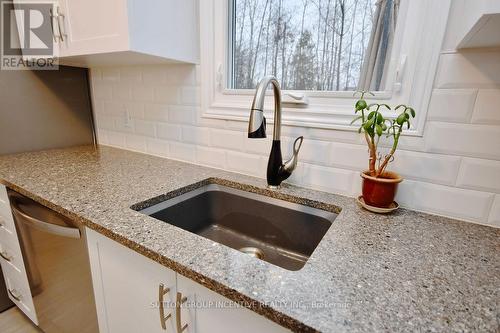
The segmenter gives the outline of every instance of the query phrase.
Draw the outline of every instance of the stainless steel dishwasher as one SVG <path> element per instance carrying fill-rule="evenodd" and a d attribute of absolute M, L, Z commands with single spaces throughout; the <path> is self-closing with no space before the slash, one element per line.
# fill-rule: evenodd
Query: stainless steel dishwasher
<path fill-rule="evenodd" d="M 89 333 L 98 332 L 97 317 L 88 254 L 85 237 L 85 228 L 56 212 L 9 189 L 8 193 L 19 239 L 26 269 L 40 328 L 46 333 L 69 333 L 80 332 Z"/>

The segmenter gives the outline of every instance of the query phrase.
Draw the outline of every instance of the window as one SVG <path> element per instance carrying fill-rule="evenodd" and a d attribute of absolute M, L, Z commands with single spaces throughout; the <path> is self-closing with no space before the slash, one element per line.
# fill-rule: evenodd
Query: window
<path fill-rule="evenodd" d="M 231 44 L 229 50 L 232 69 L 229 81 L 232 89 L 253 89 L 259 79 L 266 75 L 272 75 L 278 78 L 284 90 L 348 91 L 355 91 L 359 85 L 360 78 L 367 77 L 366 72 L 374 72 L 372 90 L 383 90 L 385 65 L 389 57 L 397 16 L 399 0 L 313 0 L 233 0 L 229 23 L 232 28 Z M 382 66 L 375 71 L 371 68 L 381 62 Z M 371 53 L 368 47 L 375 50 Z M 372 29 L 375 34 L 372 39 Z"/>
<path fill-rule="evenodd" d="M 354 91 L 360 88 L 375 92 L 372 100 L 392 104 L 411 104 L 418 112 L 415 127 L 405 133 L 409 135 L 422 135 L 424 123 L 447 21 L 450 0 L 207 0 L 200 3 L 202 106 L 203 117 L 247 121 L 256 83 L 265 75 L 275 75 L 280 82 L 286 99 L 287 93 L 304 94 L 306 103 L 283 103 L 282 124 L 289 125 L 348 130 L 356 130 L 350 123 L 353 118 Z M 266 118 L 272 123 L 272 96 L 266 100 Z M 387 111 L 385 117 L 393 117 L 394 111 Z"/>

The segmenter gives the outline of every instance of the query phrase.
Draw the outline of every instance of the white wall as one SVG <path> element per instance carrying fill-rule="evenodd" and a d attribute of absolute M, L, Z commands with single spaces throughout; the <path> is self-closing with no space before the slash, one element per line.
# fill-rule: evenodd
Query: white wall
<path fill-rule="evenodd" d="M 500 50 L 476 50 L 459 53 L 455 51 L 462 14 L 460 10 L 464 0 L 454 0 L 423 137 L 403 137 L 395 162 L 389 167 L 407 178 L 400 186 L 397 200 L 402 206 L 483 224 L 500 225 Z M 93 69 L 91 73 L 94 105 L 100 143 L 257 176 L 264 177 L 271 140 L 251 140 L 246 138 L 246 123 L 201 118 L 199 67 L 185 65 L 126 67 Z M 359 134 L 352 132 L 293 127 L 283 127 L 283 150 L 287 153 L 294 137 L 304 134 L 305 140 L 299 157 L 300 163 L 289 182 L 312 188 L 352 196 L 359 195 L 361 179 L 358 173 L 367 165 L 367 150 Z"/>

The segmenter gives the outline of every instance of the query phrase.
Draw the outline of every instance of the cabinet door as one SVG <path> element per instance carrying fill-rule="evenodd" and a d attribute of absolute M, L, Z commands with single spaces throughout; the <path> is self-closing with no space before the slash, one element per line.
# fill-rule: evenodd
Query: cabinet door
<path fill-rule="evenodd" d="M 174 333 L 174 311 L 176 276 L 174 272 L 110 239 L 87 228 L 87 236 L 99 325 L 100 333 L 112 333 L 163 332 Z M 163 297 L 164 316 L 172 315 L 165 322 L 165 330 L 161 325 L 159 300 Z M 160 284 L 171 289 L 160 297 L 159 289 Z"/>
<path fill-rule="evenodd" d="M 65 39 L 61 44 L 60 51 L 60 57 L 86 55 L 117 51 L 121 51 L 128 48 L 128 33 L 127 4 L 127 0 L 108 0 L 104 1 L 100 0 L 59 0 L 60 11 L 63 16 L 60 21 Z"/>
<path fill-rule="evenodd" d="M 189 279 L 177 274 L 177 292 L 188 299 L 181 307 L 181 326 L 188 324 L 184 333 L 232 333 L 236 332 L 241 333 L 266 333 L 270 332 L 275 333 L 288 332 L 290 331 L 248 309 L 243 307 L 238 307 L 228 299 L 212 291 Z"/>
<path fill-rule="evenodd" d="M 28 60 L 57 57 L 59 56 L 59 46 L 60 41 L 58 35 L 59 33 L 56 16 L 58 0 L 32 0 L 28 1 L 22 0 L 13 0 L 11 4 L 5 4 L 3 11 L 10 10 L 4 14 L 8 15 L 15 20 L 15 24 L 11 24 L 10 29 L 15 29 L 11 35 L 11 44 L 17 48 L 21 48 L 23 53 L 22 55 L 24 60 Z M 35 28 L 40 28 L 44 31 L 41 35 L 31 32 L 31 25 L 33 24 Z M 31 48 L 44 50 L 42 52 L 32 51 L 27 51 Z M 38 12 L 41 12 L 41 23 L 39 20 Z M 47 40 L 44 38 L 50 36 L 53 39 Z M 15 36 L 17 32 L 17 39 Z"/>

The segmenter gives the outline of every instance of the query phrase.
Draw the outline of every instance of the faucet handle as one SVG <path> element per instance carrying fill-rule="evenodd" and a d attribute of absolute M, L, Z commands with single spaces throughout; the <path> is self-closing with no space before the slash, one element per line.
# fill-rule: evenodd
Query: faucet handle
<path fill-rule="evenodd" d="M 302 145 L 304 137 L 302 136 L 298 136 L 300 137 L 296 138 L 293 144 L 293 156 L 298 155 L 300 149 Z"/>
<path fill-rule="evenodd" d="M 293 152 L 291 158 L 284 163 L 283 165 L 283 169 L 289 174 L 291 174 L 296 167 L 297 166 L 298 158 L 298 154 L 302 145 L 303 141 L 303 136 L 301 136 L 296 139 L 295 140 L 293 144 Z"/>

